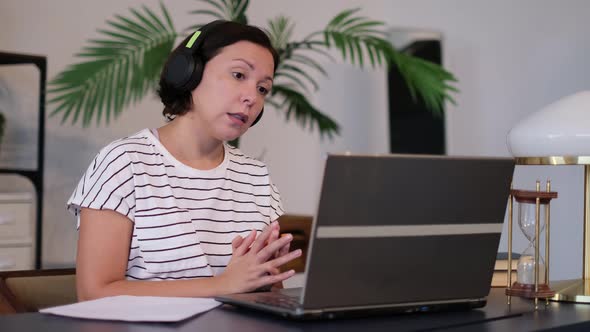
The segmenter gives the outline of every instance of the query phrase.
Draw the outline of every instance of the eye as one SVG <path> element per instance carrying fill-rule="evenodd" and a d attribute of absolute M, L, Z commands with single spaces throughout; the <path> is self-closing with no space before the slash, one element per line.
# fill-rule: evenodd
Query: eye
<path fill-rule="evenodd" d="M 261 95 L 265 96 L 269 93 L 269 89 L 266 88 L 262 86 L 260 86 L 258 87 L 258 91 Z"/>
<path fill-rule="evenodd" d="M 232 72 L 232 76 L 236 79 L 241 80 L 245 78 L 245 75 L 243 73 L 239 72 Z"/>

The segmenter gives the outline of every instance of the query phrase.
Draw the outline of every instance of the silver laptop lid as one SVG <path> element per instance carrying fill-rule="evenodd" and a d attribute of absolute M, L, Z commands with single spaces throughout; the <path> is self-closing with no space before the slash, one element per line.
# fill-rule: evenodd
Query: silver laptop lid
<path fill-rule="evenodd" d="M 469 300 L 486 296 L 489 290 L 514 167 L 513 159 L 397 155 L 375 156 L 331 155 L 327 157 L 317 217 L 314 222 L 302 303 L 305 309 L 378 306 L 392 304 Z"/>

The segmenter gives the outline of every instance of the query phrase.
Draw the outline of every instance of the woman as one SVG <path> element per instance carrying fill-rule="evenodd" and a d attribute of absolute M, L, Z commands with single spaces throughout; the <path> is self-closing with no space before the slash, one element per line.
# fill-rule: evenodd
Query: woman
<path fill-rule="evenodd" d="M 242 135 L 261 115 L 265 97 L 271 90 L 278 57 L 265 33 L 254 27 L 226 21 L 216 21 L 206 25 L 179 45 L 169 57 L 161 76 L 159 94 L 165 107 L 163 113 L 169 123 L 157 129 L 146 129 L 110 144 L 101 150 L 84 175 L 68 202 L 68 209 L 78 216 L 79 237 L 77 259 L 77 287 L 79 299 L 84 300 L 123 294 L 134 295 L 207 297 L 224 294 L 251 291 L 281 282 L 294 274 L 292 270 L 280 273 L 280 266 L 301 255 L 301 250 L 288 252 L 291 235 L 280 237 L 276 220 L 283 212 L 278 191 L 271 181 L 266 166 L 225 143 Z"/>

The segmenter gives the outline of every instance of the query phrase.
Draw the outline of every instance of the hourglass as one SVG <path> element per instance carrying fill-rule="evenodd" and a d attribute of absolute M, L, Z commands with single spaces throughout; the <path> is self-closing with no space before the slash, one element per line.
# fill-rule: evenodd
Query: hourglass
<path fill-rule="evenodd" d="M 546 191 L 540 191 L 540 182 L 536 181 L 536 191 L 516 190 L 512 189 L 510 193 L 509 208 L 508 251 L 508 266 L 512 266 L 512 258 L 513 200 L 517 202 L 518 225 L 525 237 L 529 241 L 529 245 L 520 256 L 517 266 L 517 280 L 512 284 L 512 272 L 508 269 L 508 281 L 506 293 L 510 305 L 510 296 L 516 296 L 535 299 L 535 309 L 538 309 L 538 298 L 547 300 L 555 295 L 554 291 L 549 288 L 549 268 L 550 200 L 557 197 L 557 192 L 550 192 L 550 181 L 547 182 Z M 541 256 L 541 235 L 545 229 L 545 254 Z"/>

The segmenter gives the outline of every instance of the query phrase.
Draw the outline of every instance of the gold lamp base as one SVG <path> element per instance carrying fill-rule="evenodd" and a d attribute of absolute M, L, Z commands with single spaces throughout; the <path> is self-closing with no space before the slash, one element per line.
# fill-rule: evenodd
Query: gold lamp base
<path fill-rule="evenodd" d="M 586 303 L 590 303 L 590 280 L 586 279 L 574 279 L 570 280 L 566 280 L 558 281 L 551 282 L 550 286 L 556 293 L 554 297 L 550 298 L 551 301 L 567 302 Z"/>

